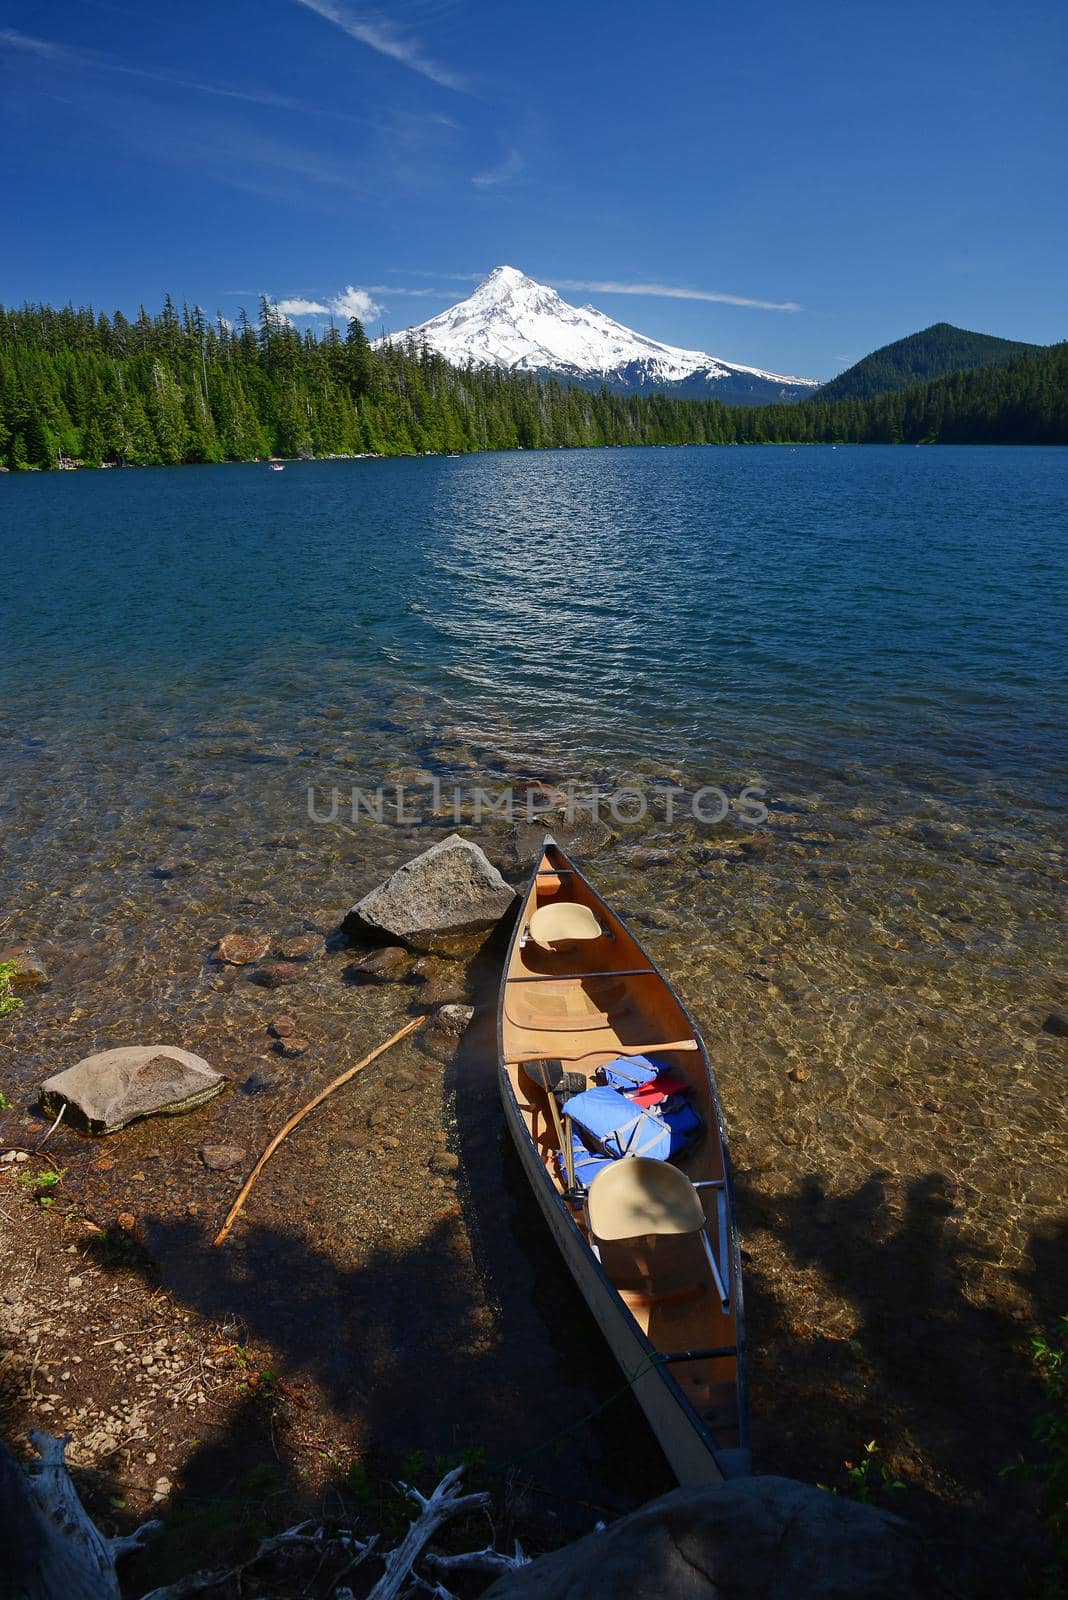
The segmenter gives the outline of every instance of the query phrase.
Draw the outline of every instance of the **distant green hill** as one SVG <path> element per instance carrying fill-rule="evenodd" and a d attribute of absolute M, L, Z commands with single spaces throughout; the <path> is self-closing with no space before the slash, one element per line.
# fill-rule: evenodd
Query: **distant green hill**
<path fill-rule="evenodd" d="M 896 392 L 963 370 L 1005 365 L 1017 356 L 1035 352 L 1043 347 L 964 330 L 943 322 L 876 350 L 816 391 L 811 398 L 820 401 L 870 398 L 878 394 Z"/>

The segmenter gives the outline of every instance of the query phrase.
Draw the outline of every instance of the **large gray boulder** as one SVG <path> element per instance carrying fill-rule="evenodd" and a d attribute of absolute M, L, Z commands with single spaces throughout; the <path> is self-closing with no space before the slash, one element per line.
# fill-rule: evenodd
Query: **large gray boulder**
<path fill-rule="evenodd" d="M 479 846 L 454 833 L 399 868 L 386 882 L 370 892 L 351 909 L 343 923 L 343 930 L 351 939 L 400 940 L 410 947 L 427 950 L 491 931 L 514 907 L 517 896 Z"/>
<path fill-rule="evenodd" d="M 94 1054 L 46 1080 L 40 1088 L 40 1105 L 47 1115 L 54 1118 L 64 1105 L 71 1120 L 85 1125 L 90 1133 L 105 1134 L 118 1130 L 136 1118 L 155 1113 L 173 1114 L 191 1109 L 220 1091 L 227 1080 L 200 1057 L 179 1048 L 165 1045 L 125 1046 Z"/>
<path fill-rule="evenodd" d="M 716 1488 L 680 1489 L 661 1497 L 608 1527 L 498 1580 L 483 1594 L 485 1600 L 673 1600 L 922 1600 L 931 1590 L 924 1578 L 918 1544 L 905 1523 L 890 1514 L 784 1477 L 739 1478 Z"/>

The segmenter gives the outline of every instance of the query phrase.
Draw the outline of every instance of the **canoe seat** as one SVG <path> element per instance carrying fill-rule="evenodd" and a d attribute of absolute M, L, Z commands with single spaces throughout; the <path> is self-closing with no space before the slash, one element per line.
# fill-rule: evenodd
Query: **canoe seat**
<path fill-rule="evenodd" d="M 505 1016 L 519 1028 L 575 1031 L 606 1028 L 628 1012 L 631 1003 L 623 983 L 564 978 L 537 984 L 511 984 L 506 988 Z"/>
<path fill-rule="evenodd" d="M 701 1200 L 689 1179 L 680 1170 L 664 1162 L 639 1156 L 620 1159 L 596 1175 L 586 1195 L 588 1233 L 610 1280 L 633 1310 L 697 1298 L 708 1291 L 709 1285 L 702 1244 L 705 1217 Z"/>
<path fill-rule="evenodd" d="M 540 906 L 530 917 L 528 931 L 530 938 L 542 948 L 555 951 L 572 948 L 575 944 L 600 938 L 603 932 L 600 922 L 589 907 L 573 901 L 557 901 Z"/>
<path fill-rule="evenodd" d="M 635 1157 L 616 1161 L 600 1175 L 590 1189 L 587 1202 L 590 1228 L 598 1240 L 606 1242 L 646 1235 L 681 1235 L 697 1232 L 704 1226 L 705 1218 L 701 1200 L 689 1178 L 677 1168 L 655 1159 Z"/>

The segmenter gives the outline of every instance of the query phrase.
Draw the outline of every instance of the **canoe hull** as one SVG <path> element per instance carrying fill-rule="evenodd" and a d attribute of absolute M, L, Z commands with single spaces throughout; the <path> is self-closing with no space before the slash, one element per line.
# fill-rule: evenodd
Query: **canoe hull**
<path fill-rule="evenodd" d="M 705 1431 L 675 1381 L 663 1367 L 654 1366 L 656 1351 L 643 1335 L 573 1223 L 532 1142 L 503 1064 L 499 1071 L 499 1085 L 507 1123 L 522 1166 L 561 1253 L 624 1375 L 640 1373 L 631 1386 L 680 1486 L 717 1485 L 725 1481 L 710 1435 Z"/>
<path fill-rule="evenodd" d="M 531 875 L 502 972 L 497 1022 L 499 1085 L 506 1119 L 527 1177 L 566 1263 L 682 1485 L 714 1484 L 752 1471 L 748 1447 L 741 1266 L 723 1118 L 708 1053 L 680 997 L 635 936 L 549 835 Z M 705 1134 L 671 1161 L 698 1188 L 705 1217 L 703 1260 L 677 1255 L 672 1278 L 669 1255 L 625 1242 L 605 1255 L 591 1240 L 583 1186 L 572 1174 L 567 1116 L 524 1065 L 553 1060 L 592 1088 L 602 1065 L 649 1052 L 685 1083 Z"/>

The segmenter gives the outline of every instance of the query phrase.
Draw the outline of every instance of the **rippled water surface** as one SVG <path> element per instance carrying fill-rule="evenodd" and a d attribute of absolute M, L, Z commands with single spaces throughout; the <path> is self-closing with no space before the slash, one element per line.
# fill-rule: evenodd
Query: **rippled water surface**
<path fill-rule="evenodd" d="M 450 820 L 312 823 L 306 792 L 390 783 L 646 783 L 650 808 L 585 861 L 676 980 L 710 1041 L 732 1137 L 748 1271 L 757 1443 L 766 1465 L 816 1476 L 877 1426 L 907 1464 L 962 1503 L 1000 1468 L 1027 1383 L 1026 1334 L 1064 1301 L 1065 1041 L 1042 1024 L 1066 1003 L 1063 936 L 1068 452 L 1053 449 L 764 449 L 565 452 L 435 459 L 72 474 L 0 480 L 4 658 L 2 931 L 45 949 L 54 982 L 5 1028 L 4 1075 L 22 1091 L 90 1049 L 150 1036 L 187 1044 L 240 1078 L 267 1054 L 266 1020 L 296 1007 L 313 1047 L 267 1096 L 231 1095 L 189 1118 L 131 1129 L 126 1148 L 165 1158 L 160 1251 L 188 1276 L 196 1247 L 167 1216 L 166 1196 L 216 1212 L 232 1192 L 190 1157 L 207 1131 L 253 1148 L 287 1106 L 402 1020 L 410 993 L 351 988 L 340 950 L 317 957 L 284 1003 L 207 959 L 228 928 L 328 932 L 345 906 Z M 500 1142 L 488 1026 L 478 1025 L 457 1065 L 408 1050 L 378 1087 L 327 1115 L 294 1185 L 281 1171 L 257 1204 L 264 1261 L 301 1237 L 334 1286 L 320 1351 L 251 1304 L 283 1351 L 358 1410 L 371 1393 L 410 1443 L 429 1432 L 543 1440 L 547 1425 L 525 1405 L 528 1374 L 575 1415 L 611 1388 L 545 1305 L 571 1293 L 530 1241 L 539 1226 Z M 764 789 L 767 821 L 665 819 L 662 786 Z M 441 1290 L 430 1319 L 452 1364 L 413 1382 L 403 1343 L 419 1327 L 404 1260 Z M 462 1158 L 458 1213 L 448 1183 L 426 1196 L 419 1129 L 443 1131 Z M 510 872 L 525 866 L 525 843 L 499 818 L 470 829 Z M 362 1133 L 339 1166 L 332 1144 L 384 1103 L 399 1151 Z M 612 1470 L 604 1417 L 600 1479 L 625 1498 L 645 1469 Z M 838 1383 L 837 1423 L 812 1423 L 811 1396 Z M 96 1180 L 102 1207 L 124 1202 L 123 1165 Z M 381 1315 L 350 1312 L 362 1272 L 375 1287 Z M 492 996 L 492 961 L 461 976 L 477 1000 Z M 454 1251 L 468 1259 L 474 1290 L 456 1303 Z M 376 1379 L 351 1380 L 376 1337 Z"/>

